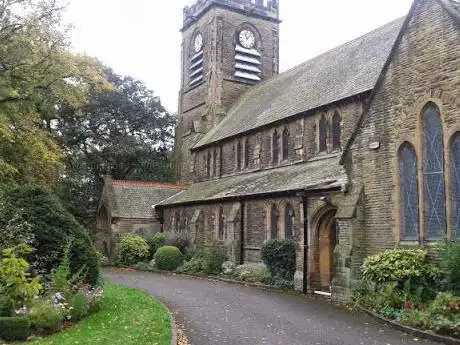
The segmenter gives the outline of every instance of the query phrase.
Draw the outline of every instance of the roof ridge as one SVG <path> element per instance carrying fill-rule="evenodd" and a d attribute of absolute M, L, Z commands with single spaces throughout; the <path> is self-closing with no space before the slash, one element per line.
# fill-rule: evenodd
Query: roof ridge
<path fill-rule="evenodd" d="M 141 187 L 155 187 L 165 189 L 185 189 L 186 187 L 185 185 L 168 183 L 154 182 L 134 181 L 116 180 L 112 180 L 112 185 L 119 186 Z"/>
<path fill-rule="evenodd" d="M 227 116 L 216 126 L 203 136 L 193 148 L 194 149 L 205 146 L 217 141 L 224 140 L 225 138 L 214 140 L 212 138 L 217 131 L 227 123 L 233 119 L 232 115 L 238 113 L 238 109 L 246 103 L 244 102 L 252 97 L 256 93 L 264 88 L 267 84 L 274 83 L 285 78 L 289 78 L 292 73 L 312 64 L 315 60 L 319 60 L 320 58 L 331 54 L 363 40 L 370 36 L 393 26 L 401 22 L 407 16 L 403 16 L 393 20 L 368 32 L 311 58 L 279 74 L 261 82 L 249 89 L 236 99 L 234 103 L 227 112 Z M 255 127 L 239 133 L 237 135 L 248 132 L 246 131 L 261 127 L 256 125 Z M 292 114 L 289 116 L 294 116 L 297 114 Z"/>

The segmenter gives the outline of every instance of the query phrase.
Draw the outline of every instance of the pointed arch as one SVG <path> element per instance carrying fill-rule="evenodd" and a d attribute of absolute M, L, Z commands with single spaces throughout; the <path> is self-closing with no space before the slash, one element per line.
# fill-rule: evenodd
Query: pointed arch
<path fill-rule="evenodd" d="M 327 120 L 325 116 L 323 114 L 319 122 L 319 128 L 318 126 L 319 134 L 318 136 L 319 140 L 319 152 L 327 152 L 327 141 L 329 129 L 329 125 Z"/>
<path fill-rule="evenodd" d="M 444 153 L 443 132 L 440 108 L 435 104 L 431 102 L 424 107 L 422 113 L 423 139 L 422 143 L 423 151 L 423 163 L 424 217 L 424 224 L 425 238 L 432 241 L 442 239 L 446 233 L 446 202 L 445 179 Z"/>
<path fill-rule="evenodd" d="M 279 235 L 279 212 L 276 203 L 272 203 L 270 211 L 270 239 L 277 239 Z"/>
<path fill-rule="evenodd" d="M 295 234 L 294 223 L 295 225 L 295 213 L 294 209 L 291 204 L 292 203 L 287 203 L 284 207 L 284 231 L 285 239 L 290 239 L 294 238 Z"/>
<path fill-rule="evenodd" d="M 340 151 L 342 147 L 341 144 L 341 130 L 342 118 L 337 110 L 335 112 L 332 118 L 331 139 L 332 137 L 332 150 L 335 151 Z"/>
<path fill-rule="evenodd" d="M 460 239 L 460 132 L 456 132 L 453 136 L 450 142 L 450 165 L 451 177 L 450 181 L 452 194 L 451 203 L 452 234 L 451 237 L 452 240 L 456 240 Z"/>
<path fill-rule="evenodd" d="M 401 240 L 410 241 L 415 241 L 419 239 L 419 200 L 418 185 L 417 162 L 416 151 L 412 144 L 406 141 L 400 147 L 398 151 L 399 175 L 399 186 L 400 220 L 400 236 Z"/>
<path fill-rule="evenodd" d="M 217 238 L 220 242 L 225 240 L 225 222 L 224 211 L 222 206 L 218 206 L 215 213 L 216 225 L 216 230 Z"/>

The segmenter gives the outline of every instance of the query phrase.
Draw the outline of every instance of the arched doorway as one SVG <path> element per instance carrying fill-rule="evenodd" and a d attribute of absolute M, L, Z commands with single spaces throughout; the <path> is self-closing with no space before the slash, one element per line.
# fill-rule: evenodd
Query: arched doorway
<path fill-rule="evenodd" d="M 335 216 L 336 212 L 335 208 L 328 207 L 318 212 L 313 223 L 312 254 L 312 261 L 311 284 L 313 289 L 328 292 L 330 292 L 333 278 L 334 279 L 335 274 L 335 265 L 334 252 L 337 242 L 337 236 Z"/>

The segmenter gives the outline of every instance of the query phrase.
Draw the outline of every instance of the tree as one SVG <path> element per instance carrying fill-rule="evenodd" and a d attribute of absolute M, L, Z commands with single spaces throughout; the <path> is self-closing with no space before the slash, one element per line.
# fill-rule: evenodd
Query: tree
<path fill-rule="evenodd" d="M 109 85 L 104 77 L 102 66 L 97 60 L 83 55 L 70 54 L 67 37 L 68 29 L 61 24 L 61 14 L 63 7 L 55 0 L 2 0 L 0 4 L 0 181 L 13 181 L 37 183 L 46 186 L 53 186 L 57 180 L 61 151 L 51 135 L 52 124 L 62 103 L 78 106 L 86 102 L 90 87 L 93 91 L 107 89 Z"/>
<path fill-rule="evenodd" d="M 162 105 L 160 99 L 140 81 L 129 77 L 122 77 L 107 68 L 106 77 L 114 88 L 103 93 L 95 92 L 88 103 L 78 108 L 69 104 L 61 108 L 55 131 L 55 135 L 66 153 L 64 174 L 59 183 L 59 193 L 70 209 L 80 220 L 85 217 L 88 210 L 95 206 L 101 189 L 103 175 L 112 175 L 114 179 L 129 179 L 147 181 L 168 181 L 172 175 L 169 153 L 173 138 L 173 118 Z"/>

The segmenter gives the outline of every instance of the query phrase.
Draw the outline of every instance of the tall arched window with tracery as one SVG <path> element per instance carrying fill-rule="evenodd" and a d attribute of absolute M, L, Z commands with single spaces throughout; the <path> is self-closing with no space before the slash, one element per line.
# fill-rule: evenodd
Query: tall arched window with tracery
<path fill-rule="evenodd" d="M 250 164 L 250 146 L 249 141 L 246 137 L 244 140 L 244 168 L 248 168 Z"/>
<path fill-rule="evenodd" d="M 332 128 L 331 132 L 332 142 L 332 149 L 333 151 L 337 151 L 341 150 L 341 125 L 342 119 L 339 113 L 336 111 L 332 119 Z"/>
<path fill-rule="evenodd" d="M 284 218 L 285 234 L 285 239 L 292 239 L 294 235 L 294 219 L 295 215 L 294 210 L 290 203 L 285 206 Z"/>
<path fill-rule="evenodd" d="M 417 159 L 414 147 L 410 143 L 406 142 L 401 145 L 398 152 L 399 173 L 400 191 L 399 189 L 400 198 L 400 230 L 401 240 L 412 241 L 418 240 L 419 236 L 419 196 L 418 189 L 417 166 Z"/>
<path fill-rule="evenodd" d="M 444 154 L 443 133 L 440 109 L 433 103 L 429 103 L 424 109 L 422 116 L 423 126 L 423 165 L 424 205 L 424 224 L 425 238 L 428 240 L 438 240 L 443 238 L 446 232 L 446 204 L 445 181 Z"/>
<path fill-rule="evenodd" d="M 276 239 L 278 238 L 279 230 L 279 214 L 278 209 L 275 203 L 273 203 L 270 212 L 270 239 Z"/>
<path fill-rule="evenodd" d="M 287 160 L 289 156 L 289 143 L 290 133 L 287 127 L 285 128 L 284 129 L 282 135 L 282 160 Z"/>
<path fill-rule="evenodd" d="M 236 170 L 240 170 L 242 167 L 242 150 L 241 141 L 239 140 L 237 140 L 236 145 Z"/>
<path fill-rule="evenodd" d="M 280 136 L 277 130 L 275 130 L 273 134 L 272 143 L 272 151 L 273 163 L 274 165 L 279 164 L 280 154 Z"/>
<path fill-rule="evenodd" d="M 327 152 L 327 141 L 329 129 L 329 126 L 326 117 L 323 115 L 320 120 L 319 125 L 319 152 Z"/>
<path fill-rule="evenodd" d="M 451 187 L 452 194 L 451 207 L 452 229 L 452 240 L 456 240 L 460 239 L 460 134 L 459 132 L 454 135 L 451 141 L 450 155 Z"/>
<path fill-rule="evenodd" d="M 219 241 L 223 241 L 225 238 L 225 229 L 224 212 L 222 207 L 220 207 L 217 209 L 216 216 L 217 232 L 218 238 Z"/>

